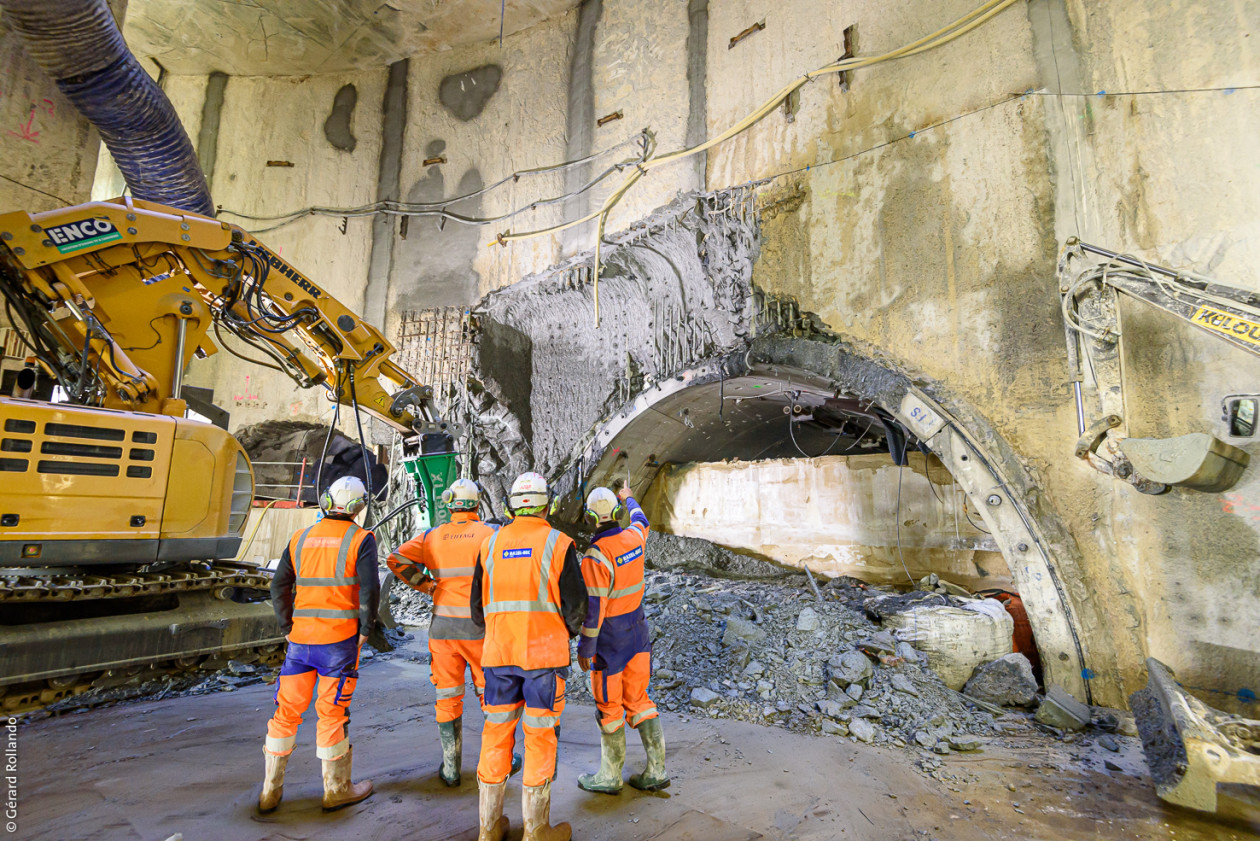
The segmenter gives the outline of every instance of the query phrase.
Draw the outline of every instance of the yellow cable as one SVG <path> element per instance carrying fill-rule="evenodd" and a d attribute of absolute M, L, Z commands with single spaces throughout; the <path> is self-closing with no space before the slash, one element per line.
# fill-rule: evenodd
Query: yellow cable
<path fill-rule="evenodd" d="M 637 181 L 649 171 L 707 150 L 746 131 L 770 114 L 789 96 L 807 83 L 820 76 L 864 68 L 918 54 L 943 45 L 974 30 L 1019 0 L 990 0 L 938 30 L 892 51 L 876 56 L 845 59 L 809 72 L 789 83 L 750 114 L 718 135 L 698 145 L 658 157 L 651 157 L 649 152 L 636 164 L 634 172 L 606 198 L 599 209 L 578 219 L 555 226 L 518 233 L 504 233 L 488 245 L 501 244 L 559 232 L 598 219 L 593 280 L 596 328 L 599 324 L 599 308 L 598 289 L 602 237 L 607 218 L 612 209 Z"/>
<path fill-rule="evenodd" d="M 261 525 L 266 513 L 280 500 L 273 500 L 263 507 L 258 520 L 247 542 L 238 553 L 238 557 L 244 558 L 245 554 L 251 546 L 255 536 Z"/>

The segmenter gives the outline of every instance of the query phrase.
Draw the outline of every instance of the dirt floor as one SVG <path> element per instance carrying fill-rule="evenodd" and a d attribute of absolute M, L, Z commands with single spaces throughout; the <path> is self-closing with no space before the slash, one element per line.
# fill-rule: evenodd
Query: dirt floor
<path fill-rule="evenodd" d="M 1167 807 L 1153 794 L 1136 740 L 1126 739 L 1120 753 L 1062 743 L 1036 732 L 972 753 L 943 756 L 943 780 L 931 779 L 915 768 L 916 752 L 854 743 L 848 738 L 802 735 L 771 727 L 671 712 L 663 716 L 673 787 L 653 796 L 626 787 L 618 798 L 579 791 L 575 777 L 598 764 L 598 738 L 591 707 L 571 704 L 562 718 L 560 773 L 554 789 L 553 819 L 571 821 L 575 840 L 743 841 L 754 839 L 961 839 L 1177 839 L 1181 841 L 1260 838 L 1260 812 L 1231 800 L 1232 821 L 1221 822 Z M 324 815 L 310 712 L 289 770 L 284 803 L 272 816 L 258 816 L 254 809 L 262 767 L 261 745 L 272 702 L 271 687 L 256 685 L 208 695 L 126 703 L 26 724 L 18 728 L 18 832 L 3 837 L 164 841 L 179 832 L 185 841 L 267 839 L 406 839 L 410 841 L 475 841 L 477 822 L 476 765 L 479 725 L 475 708 L 467 709 L 464 784 L 449 790 L 436 777 L 439 760 L 427 666 L 409 659 L 424 647 L 417 639 L 398 655 L 365 663 L 352 711 L 357 777 L 371 777 L 377 791 L 367 802 Z M 520 839 L 520 794 L 513 784 L 507 804 L 514 839 Z M 627 774 L 641 766 L 642 750 L 631 733 Z"/>

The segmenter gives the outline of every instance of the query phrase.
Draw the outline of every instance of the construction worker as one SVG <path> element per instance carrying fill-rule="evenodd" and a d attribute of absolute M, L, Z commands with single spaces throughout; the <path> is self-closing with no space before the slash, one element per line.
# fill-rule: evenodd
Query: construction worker
<path fill-rule="evenodd" d="M 259 812 L 272 812 L 281 801 L 286 764 L 295 746 L 298 727 L 315 691 L 318 718 L 317 754 L 322 761 L 323 809 L 332 810 L 361 801 L 373 792 L 371 781 L 352 783 L 352 750 L 348 739 L 349 707 L 357 683 L 359 655 L 375 620 L 379 596 L 377 549 L 374 534 L 355 525 L 355 516 L 367 506 L 367 492 L 360 478 L 349 476 L 335 480 L 319 500 L 324 517 L 315 524 L 294 534 L 280 560 L 271 585 L 272 604 L 289 644 L 275 694 L 276 712 L 269 722 L 265 748 L 265 778 L 259 798 Z"/>
<path fill-rule="evenodd" d="M 467 671 L 471 670 L 476 693 L 481 699 L 484 683 L 481 664 L 484 628 L 472 622 L 470 604 L 472 577 L 480 547 L 496 528 L 481 522 L 478 515 L 480 497 L 477 485 L 468 479 L 458 479 L 442 494 L 443 502 L 452 513 L 450 522 L 428 530 L 399 547 L 387 560 L 389 568 L 407 585 L 433 597 L 433 617 L 429 630 L 429 649 L 431 657 L 431 679 L 438 693 L 435 707 L 443 758 L 438 777 L 448 786 L 459 786 L 461 779 L 462 751 L 462 717 Z"/>
<path fill-rule="evenodd" d="M 520 475 L 510 488 L 509 507 L 514 518 L 482 544 L 474 571 L 470 604 L 473 621 L 486 628 L 482 659 L 485 680 L 485 721 L 478 769 L 480 826 L 479 841 L 502 841 L 508 830 L 508 820 L 502 813 L 518 720 L 523 722 L 525 746 L 523 782 L 524 841 L 569 841 L 571 834 L 570 824 L 549 825 L 550 787 L 557 768 L 558 722 L 564 707 L 564 689 L 570 661 L 570 639 L 576 635 L 586 611 L 587 594 L 573 540 L 551 527 L 545 518 L 550 495 L 546 480 L 536 472 Z"/>
<path fill-rule="evenodd" d="M 617 795 L 622 787 L 622 773 L 626 749 L 625 722 L 638 731 L 647 756 L 646 769 L 630 777 L 629 783 L 640 790 L 657 791 L 671 784 L 664 767 L 665 749 L 661 724 L 657 710 L 647 694 L 651 667 L 651 639 L 643 609 L 645 553 L 649 522 L 627 486 L 616 494 L 602 486 L 589 492 L 584 516 L 597 531 L 581 563 L 588 590 L 588 607 L 577 652 L 580 668 L 591 672 L 592 692 L 597 704 L 601 739 L 601 766 L 596 773 L 579 776 L 579 787 L 588 791 Z M 630 513 L 630 525 L 622 530 L 617 520 L 627 508 Z"/>

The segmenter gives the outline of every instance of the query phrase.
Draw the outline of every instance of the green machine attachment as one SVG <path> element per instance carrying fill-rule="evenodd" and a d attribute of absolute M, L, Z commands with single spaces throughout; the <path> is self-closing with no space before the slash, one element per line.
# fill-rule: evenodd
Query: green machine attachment
<path fill-rule="evenodd" d="M 452 452 L 445 452 L 412 457 L 403 460 L 404 467 L 412 476 L 416 482 L 418 499 L 423 490 L 424 511 L 418 528 L 422 531 L 451 521 L 451 513 L 441 498 L 443 493 L 458 477 L 458 464 L 456 454 Z"/>

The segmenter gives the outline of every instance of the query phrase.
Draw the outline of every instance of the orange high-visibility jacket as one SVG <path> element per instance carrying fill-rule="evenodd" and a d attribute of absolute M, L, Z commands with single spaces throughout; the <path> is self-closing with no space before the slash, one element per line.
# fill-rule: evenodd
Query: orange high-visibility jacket
<path fill-rule="evenodd" d="M 433 617 L 429 631 L 430 639 L 470 640 L 482 638 L 484 631 L 471 621 L 471 584 L 480 547 L 495 532 L 495 528 L 480 521 L 478 514 L 471 512 L 453 512 L 451 522 L 430 529 L 399 547 L 387 560 L 389 568 L 406 584 L 424 593 L 432 581 Z"/>
<path fill-rule="evenodd" d="M 358 556 L 365 541 L 374 540 L 372 533 L 348 520 L 326 517 L 314 525 L 293 535 L 288 548 L 295 577 L 291 632 L 287 635 L 290 642 L 310 645 L 340 642 L 358 634 L 360 629 L 360 579 L 358 573 Z"/>
<path fill-rule="evenodd" d="M 514 666 L 525 670 L 567 667 L 570 662 L 569 638 L 579 627 L 586 595 L 571 538 L 554 529 L 541 517 L 521 516 L 506 525 L 485 541 L 480 550 L 473 589 L 474 599 L 480 597 L 480 610 L 474 610 L 475 620 L 484 615 L 485 634 L 482 667 Z M 575 577 L 581 599 L 562 598 L 561 573 Z"/>
<path fill-rule="evenodd" d="M 644 516 L 641 522 L 636 520 L 628 527 L 610 535 L 596 538 L 583 558 L 583 568 L 590 596 L 604 599 L 602 619 L 622 616 L 638 610 L 642 603 L 644 591 L 645 555 L 648 527 Z"/>

